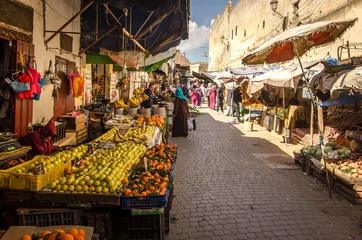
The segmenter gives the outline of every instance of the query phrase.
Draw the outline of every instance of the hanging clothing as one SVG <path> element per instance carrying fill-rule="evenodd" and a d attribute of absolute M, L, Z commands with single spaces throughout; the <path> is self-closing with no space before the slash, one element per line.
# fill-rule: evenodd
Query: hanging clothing
<path fill-rule="evenodd" d="M 42 87 L 46 84 L 46 81 L 42 78 L 40 78 L 39 81 L 40 91 L 42 91 Z M 38 94 L 34 94 L 33 99 L 39 101 L 40 99 L 41 92 Z"/>
<path fill-rule="evenodd" d="M 81 98 L 83 96 L 85 81 L 81 75 L 80 75 L 77 71 L 69 76 L 70 83 L 72 96 L 77 98 Z"/>
<path fill-rule="evenodd" d="M 33 83 L 31 87 L 32 92 L 33 96 L 41 93 L 41 87 L 39 83 L 39 81 L 41 77 L 40 73 L 36 71 L 36 70 L 32 68 L 28 68 L 27 71 L 32 78 Z"/>
<path fill-rule="evenodd" d="M 18 93 L 18 99 L 32 99 L 33 97 L 33 80 L 31 75 L 27 75 L 29 74 L 27 72 L 23 72 L 18 78 L 19 83 L 20 82 L 27 83 L 25 82 L 29 83 L 30 89 L 27 91 Z"/>

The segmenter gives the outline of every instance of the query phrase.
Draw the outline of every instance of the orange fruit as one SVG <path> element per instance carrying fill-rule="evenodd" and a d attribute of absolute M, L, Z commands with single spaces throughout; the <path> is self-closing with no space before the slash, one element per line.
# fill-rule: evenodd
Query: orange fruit
<path fill-rule="evenodd" d="M 29 235 L 23 235 L 20 240 L 32 240 L 32 237 Z"/>
<path fill-rule="evenodd" d="M 78 229 L 74 228 L 72 228 L 68 230 L 68 234 L 73 235 L 71 236 L 75 237 L 79 235 L 79 233 Z M 63 239 L 66 240 L 68 239 Z"/>
<path fill-rule="evenodd" d="M 79 231 L 79 236 L 85 237 L 85 231 L 82 229 L 77 230 Z"/>
<path fill-rule="evenodd" d="M 59 240 L 75 240 L 73 236 L 70 234 L 67 233 L 62 235 L 59 237 Z M 78 230 L 77 229 L 74 230 L 77 230 L 76 234 L 77 232 L 78 234 Z M 72 228 L 71 230 L 73 230 Z"/>
<path fill-rule="evenodd" d="M 48 235 L 53 233 L 49 231 L 44 231 L 41 235 L 40 237 L 43 238 Z"/>
<path fill-rule="evenodd" d="M 64 234 L 66 232 L 62 229 L 58 229 L 54 232 Z"/>
<path fill-rule="evenodd" d="M 46 240 L 57 240 L 58 238 L 58 233 L 54 233 Z"/>
<path fill-rule="evenodd" d="M 79 235 L 78 236 L 73 239 L 75 240 L 84 240 L 84 237 Z"/>
<path fill-rule="evenodd" d="M 125 177 L 122 181 L 122 184 L 127 184 L 128 183 L 128 179 L 126 178 Z"/>

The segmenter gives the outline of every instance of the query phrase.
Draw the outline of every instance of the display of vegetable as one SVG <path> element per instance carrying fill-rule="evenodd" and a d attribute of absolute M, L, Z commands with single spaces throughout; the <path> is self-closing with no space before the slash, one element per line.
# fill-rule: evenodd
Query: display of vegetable
<path fill-rule="evenodd" d="M 352 152 L 350 148 L 346 147 L 340 148 L 342 149 L 337 149 L 337 144 L 333 142 L 330 142 L 326 143 L 324 148 L 325 158 L 328 159 L 338 160 L 341 159 L 345 159 L 349 158 L 352 154 Z M 319 160 L 322 159 L 322 152 L 321 145 L 317 145 L 315 146 L 309 146 L 305 148 L 304 148 L 300 151 L 305 155 L 313 157 Z"/>

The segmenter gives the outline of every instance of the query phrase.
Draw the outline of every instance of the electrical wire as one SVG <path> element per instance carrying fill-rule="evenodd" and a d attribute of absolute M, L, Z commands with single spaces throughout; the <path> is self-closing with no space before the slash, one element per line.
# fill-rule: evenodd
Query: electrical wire
<path fill-rule="evenodd" d="M 45 5 L 48 5 L 51 10 L 52 10 L 61 17 L 65 19 L 65 20 L 69 20 L 69 19 L 65 17 L 54 9 L 47 1 L 43 1 L 47 4 Z M 75 23 L 80 23 L 82 22 L 74 21 L 72 22 Z"/>

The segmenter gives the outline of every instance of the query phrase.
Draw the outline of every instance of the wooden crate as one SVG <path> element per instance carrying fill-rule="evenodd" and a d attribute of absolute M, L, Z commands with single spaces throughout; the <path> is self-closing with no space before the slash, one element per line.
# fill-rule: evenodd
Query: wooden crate
<path fill-rule="evenodd" d="M 341 179 L 337 178 L 335 178 L 334 181 L 334 190 L 349 201 L 354 204 L 362 204 L 362 186 L 360 185 L 354 184 L 350 184 L 346 182 Z"/>
<path fill-rule="evenodd" d="M 78 131 L 84 128 L 84 114 L 82 114 L 78 116 L 63 115 L 59 117 L 59 120 L 64 121 L 65 121 L 67 126 L 67 130 L 74 131 Z"/>
<path fill-rule="evenodd" d="M 82 130 L 76 132 L 76 140 L 77 144 L 80 144 L 84 142 L 88 139 L 88 130 L 87 128 L 83 128 Z"/>

